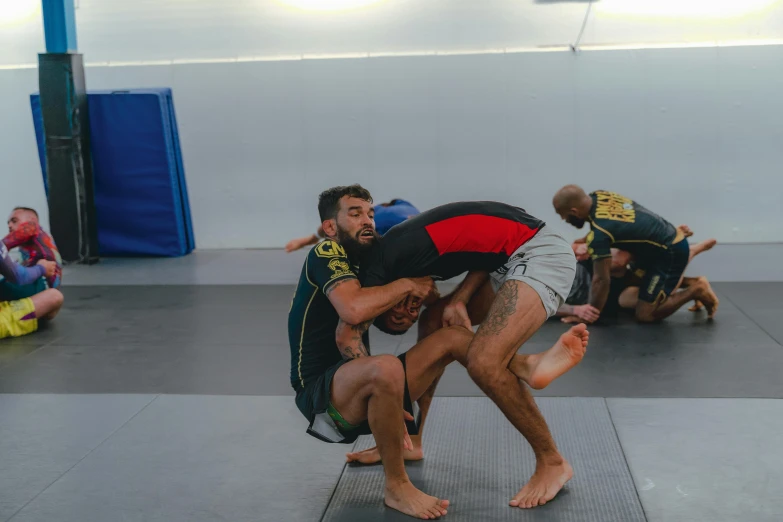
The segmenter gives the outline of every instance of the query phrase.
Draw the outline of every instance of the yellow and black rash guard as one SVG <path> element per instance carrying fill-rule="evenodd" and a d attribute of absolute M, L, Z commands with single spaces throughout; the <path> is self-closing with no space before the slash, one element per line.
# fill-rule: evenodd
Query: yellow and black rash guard
<path fill-rule="evenodd" d="M 611 247 L 622 249 L 634 254 L 637 265 L 642 266 L 655 262 L 656 258 L 670 247 L 676 236 L 676 229 L 671 223 L 632 200 L 617 193 L 599 190 L 590 194 L 593 204 L 589 218 L 591 229 L 586 241 L 591 259 L 595 260 L 611 256 Z"/>
<path fill-rule="evenodd" d="M 308 254 L 290 308 L 288 322 L 289 341 L 291 354 L 291 369 L 290 378 L 292 387 L 298 392 L 309 382 L 343 359 L 335 343 L 335 331 L 339 321 L 339 315 L 325 294 L 329 288 L 337 282 L 348 279 L 356 279 L 357 267 L 352 265 L 343 248 L 337 242 L 325 240 L 315 246 Z"/>

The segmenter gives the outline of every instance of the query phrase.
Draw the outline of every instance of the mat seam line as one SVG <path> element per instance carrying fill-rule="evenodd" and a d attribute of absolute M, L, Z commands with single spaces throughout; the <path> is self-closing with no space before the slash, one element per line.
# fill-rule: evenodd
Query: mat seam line
<path fill-rule="evenodd" d="M 319 518 L 319 522 L 323 522 L 327 512 L 335 496 L 337 488 L 338 488 L 348 464 L 346 461 L 343 465 L 342 469 L 328 500 L 320 517 Z M 358 437 L 357 440 L 353 444 L 351 449 L 355 451 L 359 441 Z"/>
<path fill-rule="evenodd" d="M 65 338 L 67 336 L 63 335 L 49 342 L 44 344 L 37 347 L 33 350 L 18 358 L 13 360 L 6 364 L 0 364 L 0 371 L 4 370 L 11 367 L 44 348 L 48 347 L 52 345 Z"/>
<path fill-rule="evenodd" d="M 625 449 L 620 439 L 610 407 L 606 397 L 603 397 L 603 400 L 619 447 L 620 447 L 623 458 L 634 488 L 634 491 L 645 520 L 649 522 L 649 518 L 647 514 L 638 489 L 632 473 Z"/>
<path fill-rule="evenodd" d="M 98 449 L 106 442 L 135 418 L 160 397 L 160 394 L 157 394 L 146 404 L 107 436 L 94 448 L 87 453 L 50 483 L 42 490 L 10 516 L 5 522 L 10 522 L 15 518 L 28 506 L 60 480 L 83 461 Z"/>
<path fill-rule="evenodd" d="M 780 346 L 783 346 L 780 342 L 755 320 L 730 298 L 727 294 L 723 294 L 724 298 L 735 307 L 747 318 L 776 343 Z"/>

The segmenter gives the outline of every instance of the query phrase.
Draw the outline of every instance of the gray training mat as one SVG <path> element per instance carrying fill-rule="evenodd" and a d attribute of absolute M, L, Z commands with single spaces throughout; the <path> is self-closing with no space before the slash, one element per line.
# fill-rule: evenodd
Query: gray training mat
<path fill-rule="evenodd" d="M 649 522 L 736 522 L 780 522 L 783 518 L 783 496 L 780 486 L 783 481 L 783 455 L 780 451 L 781 435 L 783 431 L 783 401 L 766 399 L 609 399 L 608 404 Z"/>
<path fill-rule="evenodd" d="M 425 461 L 406 465 L 413 484 L 429 494 L 449 499 L 451 503 L 446 520 L 453 522 L 499 521 L 618 522 L 645 521 L 644 515 L 604 400 L 597 398 L 545 398 L 536 400 L 551 429 L 560 450 L 574 468 L 574 478 L 556 498 L 545 506 L 530 510 L 509 507 L 507 503 L 533 473 L 534 457 L 530 447 L 491 401 L 485 398 L 435 398 L 425 429 Z M 323 521 L 356 522 L 371 520 L 406 521 L 411 519 L 383 505 L 383 472 L 380 466 L 351 466 L 346 467 L 324 516 Z M 357 442 L 356 449 L 364 449 L 374 444 L 372 437 L 364 437 Z"/>
<path fill-rule="evenodd" d="M 290 397 L 184 396 L 161 395 L 24 508 L 14 517 L 13 522 L 208 522 L 216 521 L 247 522 L 318 522 L 340 475 L 346 447 L 321 443 L 304 432 L 307 424 Z M 110 402 L 113 396 L 100 396 Z M 0 455 L 0 470 L 5 458 Z"/>

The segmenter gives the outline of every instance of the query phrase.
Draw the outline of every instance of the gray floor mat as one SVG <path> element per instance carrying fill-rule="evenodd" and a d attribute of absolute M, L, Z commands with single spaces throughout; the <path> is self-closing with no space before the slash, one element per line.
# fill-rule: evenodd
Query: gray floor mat
<path fill-rule="evenodd" d="M 783 429 L 783 401 L 756 399 L 609 399 L 608 405 L 648 518 L 652 522 L 733 522 L 737 521 L 776 522 L 783 520 L 783 496 L 779 490 L 783 479 L 783 454 L 779 448 Z"/>
<path fill-rule="evenodd" d="M 324 444 L 305 433 L 307 423 L 290 397 L 159 396 L 156 400 L 19 512 L 13 522 L 83 522 L 87 521 L 164 522 L 202 522 L 221 520 L 237 522 L 319 521 L 343 468 L 345 446 Z M 118 401 L 114 396 L 96 396 L 97 399 L 74 398 L 69 400 L 78 404 L 101 399 L 105 402 Z M 91 422 L 88 415 L 74 420 L 83 426 Z M 1 455 L 0 468 L 6 474 Z M 60 436 L 53 430 L 50 439 Z"/>
<path fill-rule="evenodd" d="M 0 520 L 7 520 L 86 457 L 114 433 L 155 399 L 155 395 L 116 395 L 110 396 L 76 395 L 59 396 L 53 395 L 0 395 Z"/>
<path fill-rule="evenodd" d="M 538 403 L 549 424 L 560 450 L 575 469 L 575 477 L 551 503 L 533 510 L 522 510 L 508 506 L 508 502 L 534 471 L 534 458 L 529 446 L 494 405 L 487 398 L 441 398 L 434 401 L 425 435 L 425 461 L 406 466 L 412 481 L 425 492 L 450 500 L 451 504 L 446 520 L 451 522 L 547 520 L 560 521 L 632 522 L 645 520 L 640 503 L 603 399 L 539 399 Z M 324 517 L 323 521 L 411 520 L 383 505 L 383 472 L 380 466 L 347 466 Z M 371 436 L 357 442 L 357 448 L 362 449 L 373 443 Z"/>

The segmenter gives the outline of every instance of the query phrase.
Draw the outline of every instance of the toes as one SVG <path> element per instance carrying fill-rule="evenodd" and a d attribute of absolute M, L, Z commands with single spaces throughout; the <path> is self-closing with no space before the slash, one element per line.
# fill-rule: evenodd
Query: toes
<path fill-rule="evenodd" d="M 440 510 L 435 506 L 432 507 L 428 509 L 428 513 L 431 518 L 436 519 L 443 515 L 442 514 Z"/>

